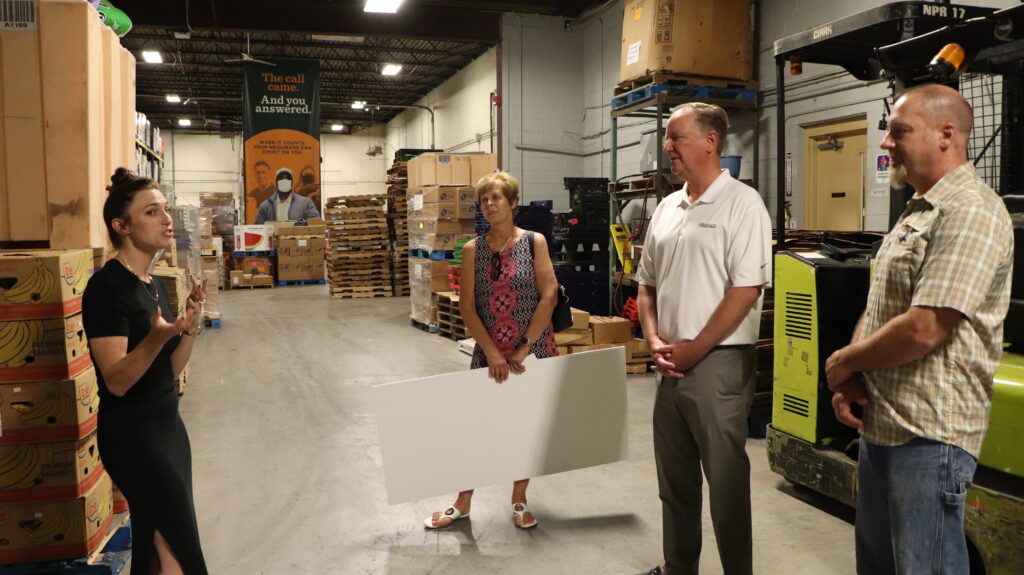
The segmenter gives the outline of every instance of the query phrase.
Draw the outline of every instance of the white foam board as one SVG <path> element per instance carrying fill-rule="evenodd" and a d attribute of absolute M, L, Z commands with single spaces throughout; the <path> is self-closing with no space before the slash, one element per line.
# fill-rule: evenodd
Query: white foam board
<path fill-rule="evenodd" d="M 613 348 L 544 359 L 527 358 L 525 374 L 511 375 L 506 382 L 496 385 L 484 368 L 374 386 L 373 394 L 389 504 L 396 504 L 481 487 L 619 461 L 627 457 L 625 365 L 624 347 Z"/>

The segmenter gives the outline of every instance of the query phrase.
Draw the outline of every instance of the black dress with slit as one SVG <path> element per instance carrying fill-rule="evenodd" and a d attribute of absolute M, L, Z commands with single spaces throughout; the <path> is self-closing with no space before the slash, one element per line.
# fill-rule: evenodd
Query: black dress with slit
<path fill-rule="evenodd" d="M 167 342 L 141 378 L 121 397 L 113 395 L 107 388 L 102 371 L 96 367 L 101 400 L 98 417 L 98 444 L 102 461 L 113 481 L 123 493 L 130 507 L 133 536 L 132 575 L 146 575 L 155 560 L 154 531 L 159 531 L 166 540 L 186 575 L 207 575 L 207 570 L 200 543 L 193 500 L 190 442 L 178 410 L 179 398 L 170 356 L 179 344 L 180 335 Z M 90 279 L 83 298 L 83 320 L 87 337 L 91 340 L 113 336 L 127 337 L 129 353 L 145 338 L 150 329 L 151 319 L 158 304 L 166 321 L 174 321 L 167 292 L 161 281 L 154 278 L 151 284 L 145 284 L 119 262 L 112 259 Z"/>

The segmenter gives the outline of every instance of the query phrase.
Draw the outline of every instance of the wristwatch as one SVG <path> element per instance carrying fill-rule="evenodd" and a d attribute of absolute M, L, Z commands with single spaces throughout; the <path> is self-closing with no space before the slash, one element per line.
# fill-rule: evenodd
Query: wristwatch
<path fill-rule="evenodd" d="M 517 341 L 517 347 L 529 347 L 531 343 L 529 339 L 524 335 Z"/>

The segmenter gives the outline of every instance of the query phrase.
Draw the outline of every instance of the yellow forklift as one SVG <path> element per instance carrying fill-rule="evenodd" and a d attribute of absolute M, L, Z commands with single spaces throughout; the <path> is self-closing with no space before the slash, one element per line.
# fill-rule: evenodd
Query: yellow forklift
<path fill-rule="evenodd" d="M 1010 311 L 1005 324 L 1006 351 L 995 377 L 991 418 L 965 511 L 965 527 L 971 559 L 971 575 L 1024 573 L 1024 169 L 1024 125 L 1020 117 L 1024 110 L 1024 4 L 1002 10 L 923 2 L 908 2 L 885 5 L 775 42 L 779 99 L 778 134 L 785 134 L 784 70 L 797 61 L 840 65 L 862 80 L 888 77 L 894 92 L 919 83 L 936 81 L 956 86 L 964 69 L 1000 77 L 1001 120 L 973 159 L 977 165 L 989 152 L 987 169 L 979 172 L 1003 197 L 1014 221 L 1016 253 Z M 818 249 L 780 251 L 775 254 L 775 344 L 772 422 L 767 431 L 768 458 L 772 470 L 791 481 L 855 507 L 857 490 L 856 467 L 856 431 L 839 423 L 831 410 L 831 394 L 826 387 L 824 362 L 832 352 L 846 344 L 865 305 L 870 273 L 870 250 L 844 250 L 829 246 L 826 240 Z M 893 223 L 913 190 L 890 190 Z M 784 246 L 783 216 L 779 216 L 779 246 Z M 785 141 L 780 136 L 778 158 L 785 158 Z"/>

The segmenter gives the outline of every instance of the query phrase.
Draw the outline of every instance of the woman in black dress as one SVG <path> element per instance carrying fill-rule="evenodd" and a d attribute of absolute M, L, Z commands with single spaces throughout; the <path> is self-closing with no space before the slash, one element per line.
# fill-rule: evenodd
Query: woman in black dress
<path fill-rule="evenodd" d="M 153 181 L 119 168 L 112 177 L 103 217 L 117 255 L 90 279 L 83 300 L 84 323 L 98 377 L 101 401 L 98 419 L 98 444 L 105 467 L 128 501 L 132 518 L 133 536 L 132 575 L 170 574 L 205 575 L 207 571 L 199 539 L 193 501 L 190 442 L 178 411 L 179 400 L 175 382 L 190 358 L 200 317 L 198 307 L 205 299 L 205 286 L 193 277 L 185 317 L 175 318 L 164 285 L 147 273 L 159 249 L 169 249 L 174 241 L 173 225 L 166 200 Z"/>

